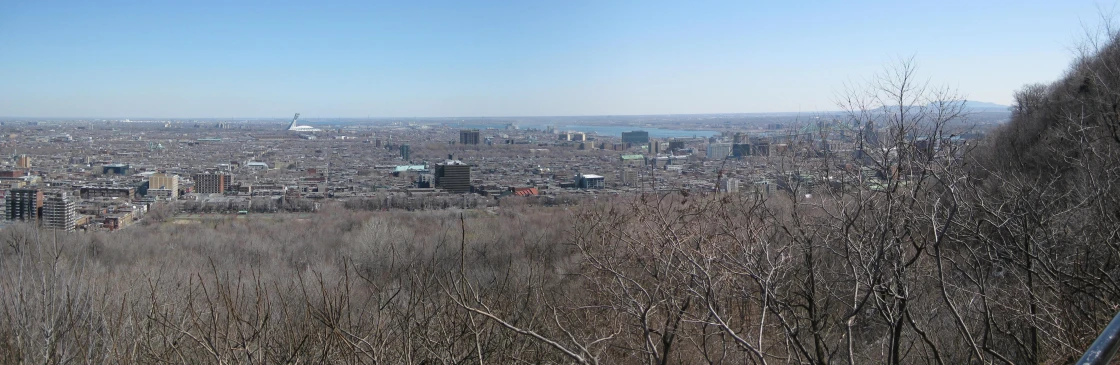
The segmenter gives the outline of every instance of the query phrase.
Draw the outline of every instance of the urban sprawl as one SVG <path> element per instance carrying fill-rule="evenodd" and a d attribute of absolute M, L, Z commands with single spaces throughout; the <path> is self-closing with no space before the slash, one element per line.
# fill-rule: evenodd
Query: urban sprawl
<path fill-rule="evenodd" d="M 613 135 L 558 127 L 545 118 L 516 122 L 497 120 L 447 120 L 318 122 L 315 127 L 298 125 L 298 114 L 285 129 L 283 121 L 111 120 L 5 120 L 0 127 L 0 152 L 9 156 L 0 163 L 5 222 L 30 221 L 55 230 L 118 230 L 143 219 L 154 206 L 171 206 L 180 213 L 247 214 L 313 211 L 330 202 L 360 209 L 433 209 L 499 207 L 506 204 L 556 205 L 613 195 L 679 191 L 736 194 L 772 194 L 780 190 L 810 194 L 815 190 L 857 184 L 873 189 L 892 179 L 907 180 L 907 172 L 884 162 L 902 153 L 927 153 L 932 158 L 950 158 L 1007 113 L 980 114 L 955 134 L 934 138 L 914 137 L 904 146 L 879 142 L 886 130 L 850 122 L 841 115 L 817 117 L 730 117 L 625 119 L 606 123 L 630 130 Z M 649 130 L 691 128 L 711 136 L 652 137 Z"/>

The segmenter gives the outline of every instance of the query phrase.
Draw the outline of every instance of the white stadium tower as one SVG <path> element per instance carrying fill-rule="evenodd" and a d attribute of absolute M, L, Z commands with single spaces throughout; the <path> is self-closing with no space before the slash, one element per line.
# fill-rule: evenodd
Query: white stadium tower
<path fill-rule="evenodd" d="M 295 113 L 295 115 L 287 131 L 306 132 L 319 132 L 322 130 L 309 126 L 301 126 L 296 124 L 300 115 L 299 113 Z"/>

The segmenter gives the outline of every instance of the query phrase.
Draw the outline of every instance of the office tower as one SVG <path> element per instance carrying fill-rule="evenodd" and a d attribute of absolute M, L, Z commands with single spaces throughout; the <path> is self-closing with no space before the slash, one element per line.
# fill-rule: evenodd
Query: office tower
<path fill-rule="evenodd" d="M 410 160 L 410 149 L 409 145 L 405 144 L 400 146 L 400 155 L 402 159 L 406 161 Z"/>
<path fill-rule="evenodd" d="M 480 142 L 480 132 L 476 129 L 470 130 L 460 130 L 460 144 L 478 145 Z"/>
<path fill-rule="evenodd" d="M 437 187 L 453 193 L 465 193 L 470 192 L 471 166 L 458 161 L 449 161 L 445 163 L 437 164 L 435 172 L 435 182 Z"/>
<path fill-rule="evenodd" d="M 751 145 L 744 143 L 737 143 L 732 145 L 732 156 L 739 158 L 745 157 L 751 155 Z"/>
<path fill-rule="evenodd" d="M 744 134 L 740 132 L 736 132 L 734 135 L 733 139 L 733 143 L 736 144 L 741 144 L 746 142 L 747 140 L 747 135 Z"/>
<path fill-rule="evenodd" d="M 645 131 L 632 131 L 630 132 L 622 132 L 622 142 L 627 143 L 640 144 L 644 144 L 649 142 L 649 133 Z"/>

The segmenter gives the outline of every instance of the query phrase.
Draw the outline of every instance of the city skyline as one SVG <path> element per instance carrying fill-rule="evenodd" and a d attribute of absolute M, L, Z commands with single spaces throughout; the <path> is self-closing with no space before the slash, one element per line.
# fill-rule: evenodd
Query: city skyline
<path fill-rule="evenodd" d="M 1010 105 L 1012 93 L 1022 85 L 1056 80 L 1071 60 L 1084 29 L 1093 29 L 1107 9 L 1085 0 L 1077 3 L 1021 2 L 898 4 L 877 1 L 852 4 L 763 5 L 730 3 L 678 4 L 636 2 L 603 4 L 584 2 L 551 5 L 475 3 L 372 4 L 337 2 L 315 5 L 282 2 L 161 4 L 135 3 L 0 4 L 0 44 L 7 45 L 0 67 L 0 117 L 279 118 L 298 109 L 312 118 L 633 115 L 811 112 L 836 110 L 835 98 L 849 84 L 859 84 L 899 59 L 913 57 L 923 78 L 958 89 L 970 100 Z"/>

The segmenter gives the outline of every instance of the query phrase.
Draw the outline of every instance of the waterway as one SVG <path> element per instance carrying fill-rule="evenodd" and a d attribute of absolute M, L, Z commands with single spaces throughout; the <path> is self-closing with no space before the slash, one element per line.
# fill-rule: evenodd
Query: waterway
<path fill-rule="evenodd" d="M 556 128 L 561 131 L 572 131 L 590 133 L 594 133 L 599 135 L 620 137 L 622 132 L 637 131 L 644 131 L 649 132 L 649 136 L 655 138 L 682 138 L 701 137 L 706 138 L 720 134 L 720 132 L 707 130 L 690 130 L 659 128 L 646 128 L 627 126 L 601 126 L 579 125 L 557 125 Z"/>

